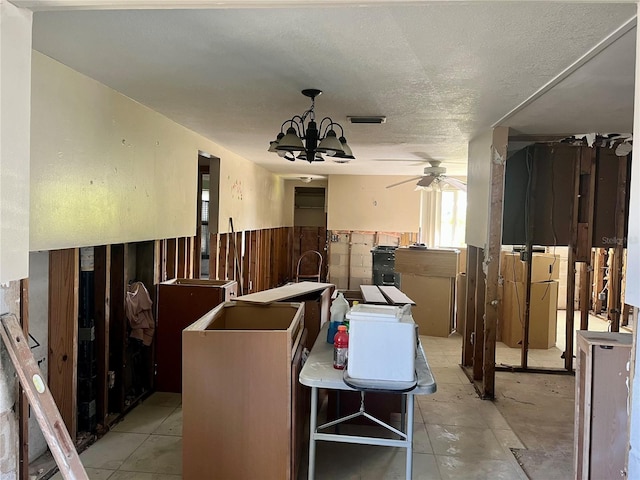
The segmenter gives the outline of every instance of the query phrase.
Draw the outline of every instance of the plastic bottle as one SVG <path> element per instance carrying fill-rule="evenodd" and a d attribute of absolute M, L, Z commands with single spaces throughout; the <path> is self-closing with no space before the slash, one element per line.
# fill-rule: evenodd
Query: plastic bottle
<path fill-rule="evenodd" d="M 343 370 L 346 366 L 348 347 L 349 340 L 349 336 L 347 332 L 346 326 L 340 325 L 334 339 L 334 355 L 333 368 Z"/>
<path fill-rule="evenodd" d="M 330 308 L 330 323 L 327 334 L 327 342 L 332 344 L 339 325 L 345 321 L 345 316 L 349 309 L 349 303 L 344 297 L 342 292 L 339 292 L 337 297 L 334 299 Z"/>

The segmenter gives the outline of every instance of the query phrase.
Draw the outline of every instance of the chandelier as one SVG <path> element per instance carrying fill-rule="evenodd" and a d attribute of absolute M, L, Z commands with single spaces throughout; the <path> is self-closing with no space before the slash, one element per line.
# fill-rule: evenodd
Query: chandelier
<path fill-rule="evenodd" d="M 342 126 L 328 117 L 323 118 L 318 126 L 315 120 L 315 98 L 323 92 L 317 89 L 304 89 L 301 93 L 307 97 L 311 98 L 311 107 L 300 116 L 296 115 L 282 124 L 280 132 L 275 140 L 270 142 L 269 152 L 274 152 L 289 161 L 304 160 L 310 163 L 316 161 L 324 161 L 322 154 L 329 156 L 338 163 L 345 163 L 355 158 L 345 138 Z M 340 128 L 340 137 L 337 136 L 336 128 Z M 283 130 L 288 125 L 286 132 Z"/>

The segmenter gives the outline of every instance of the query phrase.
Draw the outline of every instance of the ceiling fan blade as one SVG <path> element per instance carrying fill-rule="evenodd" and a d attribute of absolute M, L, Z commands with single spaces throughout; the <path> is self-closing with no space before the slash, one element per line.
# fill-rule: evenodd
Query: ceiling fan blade
<path fill-rule="evenodd" d="M 421 178 L 420 176 L 412 178 L 393 184 L 389 185 L 385 188 L 390 188 L 403 184 L 414 181 Z"/>
<path fill-rule="evenodd" d="M 442 181 L 460 190 L 465 192 L 467 191 L 467 187 L 465 183 L 457 179 L 449 177 L 441 177 L 441 181 Z"/>
<path fill-rule="evenodd" d="M 422 177 L 417 184 L 418 187 L 425 187 L 425 188 L 432 184 L 436 177 L 433 175 L 428 175 Z"/>

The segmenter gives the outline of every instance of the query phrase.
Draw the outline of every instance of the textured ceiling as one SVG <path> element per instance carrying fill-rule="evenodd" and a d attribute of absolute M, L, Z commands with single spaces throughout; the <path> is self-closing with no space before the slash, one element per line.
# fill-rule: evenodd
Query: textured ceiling
<path fill-rule="evenodd" d="M 521 2 L 459 2 L 396 6 L 253 9 L 85 11 L 35 12 L 33 48 L 103 83 L 274 172 L 305 175 L 338 173 L 415 175 L 422 173 L 424 157 L 443 161 L 450 174 L 465 174 L 468 139 L 485 131 L 635 14 L 634 4 L 565 3 Z M 632 124 L 635 29 L 540 98 L 502 123 L 528 133 L 564 133 L 586 130 L 619 130 Z M 318 117 L 328 116 L 342 124 L 356 159 L 349 164 L 289 162 L 265 151 L 284 120 L 304 111 L 310 103 L 298 92 L 306 87 L 325 90 L 315 103 Z M 346 122 L 347 115 L 386 115 L 387 123 L 380 125 L 351 125 Z M 587 67 L 594 71 L 581 75 Z"/>

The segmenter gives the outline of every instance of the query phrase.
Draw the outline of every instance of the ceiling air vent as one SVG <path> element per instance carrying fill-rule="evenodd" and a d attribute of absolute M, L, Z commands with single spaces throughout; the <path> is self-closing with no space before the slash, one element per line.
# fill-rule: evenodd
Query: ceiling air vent
<path fill-rule="evenodd" d="M 379 124 L 386 123 L 386 116 L 347 116 L 347 119 L 353 124 Z"/>

